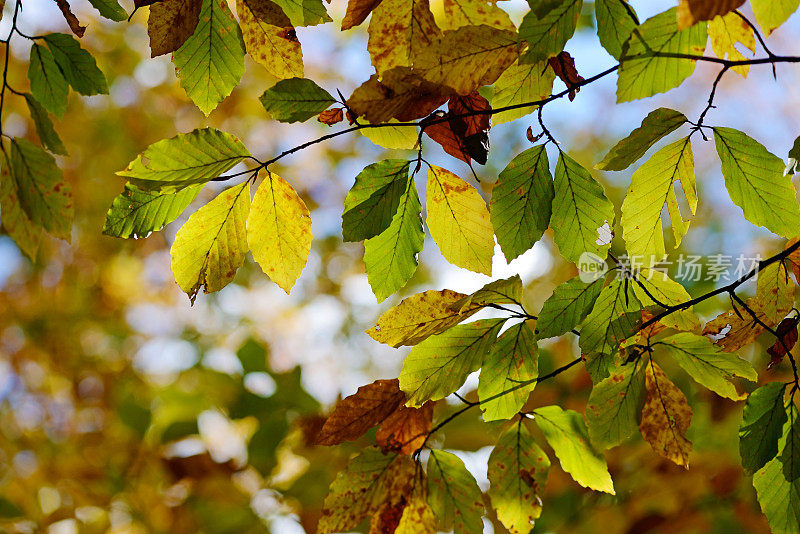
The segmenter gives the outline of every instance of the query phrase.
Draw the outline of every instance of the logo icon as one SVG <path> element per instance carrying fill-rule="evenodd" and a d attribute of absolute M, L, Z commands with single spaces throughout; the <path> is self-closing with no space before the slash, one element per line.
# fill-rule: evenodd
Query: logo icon
<path fill-rule="evenodd" d="M 590 283 L 595 281 L 604 276 L 608 271 L 608 266 L 603 258 L 598 255 L 591 252 L 583 252 L 580 256 L 578 261 L 579 279 L 585 283 Z"/>

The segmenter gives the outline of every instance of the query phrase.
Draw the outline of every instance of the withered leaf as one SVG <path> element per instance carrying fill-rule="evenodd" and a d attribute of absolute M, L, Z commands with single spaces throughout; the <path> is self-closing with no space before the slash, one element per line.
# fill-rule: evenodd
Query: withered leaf
<path fill-rule="evenodd" d="M 681 30 L 689 27 L 701 21 L 711 20 L 718 16 L 724 15 L 743 5 L 745 0 L 680 0 L 676 13 L 678 29 Z"/>
<path fill-rule="evenodd" d="M 343 108 L 334 108 L 323 111 L 318 115 L 317 120 L 329 126 L 331 126 L 340 122 L 344 119 L 344 112 Z"/>
<path fill-rule="evenodd" d="M 451 113 L 455 115 L 462 115 L 473 114 L 462 118 L 466 125 L 464 135 L 469 136 L 490 129 L 490 116 L 491 106 L 488 100 L 475 91 L 465 96 L 452 96 L 448 102 L 448 108 Z"/>
<path fill-rule="evenodd" d="M 755 321 L 745 308 L 737 307 L 719 315 L 704 326 L 703 335 L 710 337 L 724 352 L 732 352 L 754 341 L 765 329 Z M 748 306 L 762 322 L 769 323 L 769 319 L 763 311 L 761 303 L 755 297 L 746 301 Z"/>
<path fill-rule="evenodd" d="M 651 361 L 645 371 L 647 396 L 643 409 L 639 427 L 642 434 L 656 452 L 680 466 L 688 467 L 689 454 L 692 446 L 690 441 L 686 437 L 686 432 L 691 422 L 692 416 L 692 411 L 683 393 L 671 382 L 658 365 Z"/>
<path fill-rule="evenodd" d="M 290 22 L 279 6 L 270 0 L 237 0 L 237 10 L 246 50 L 254 60 L 263 66 L 271 74 L 280 79 L 286 79 L 294 77 L 303 77 L 304 73 L 302 51 L 300 43 Z"/>
<path fill-rule="evenodd" d="M 466 126 L 461 118 L 453 118 L 449 113 L 445 114 L 439 112 L 421 122 L 423 132 L 442 147 L 446 153 L 469 164 L 471 157 L 462 133 Z M 446 118 L 449 120 L 441 120 Z"/>
<path fill-rule="evenodd" d="M 383 421 L 376 434 L 376 443 L 385 452 L 401 452 L 405 454 L 412 454 L 423 444 L 427 433 L 431 430 L 434 402 L 429 402 L 418 408 L 401 406 Z"/>
<path fill-rule="evenodd" d="M 363 22 L 376 7 L 380 4 L 381 0 L 349 0 L 347 6 L 345 15 L 342 21 L 341 30 L 343 31 L 359 25 Z"/>
<path fill-rule="evenodd" d="M 551 67 L 555 73 L 565 84 L 569 90 L 568 96 L 570 101 L 574 100 L 576 94 L 581 88 L 573 86 L 584 81 L 583 77 L 579 75 L 575 66 L 574 59 L 569 53 L 563 51 L 556 56 L 548 60 Z"/>
<path fill-rule="evenodd" d="M 427 81 L 407 67 L 398 67 L 384 73 L 380 78 L 375 74 L 355 90 L 347 101 L 347 106 L 355 113 L 373 124 L 385 122 L 393 118 L 404 122 L 424 117 L 443 104 L 451 93 L 447 89 Z"/>
<path fill-rule="evenodd" d="M 778 338 L 772 346 L 767 351 L 772 358 L 768 368 L 772 367 L 781 360 L 788 350 L 791 350 L 797 342 L 798 338 L 798 323 L 800 320 L 800 316 L 795 317 L 787 317 L 780 322 L 776 330 Z"/>
<path fill-rule="evenodd" d="M 399 382 L 397 378 L 390 380 L 379 380 L 359 388 L 356 393 L 345 398 L 338 403 L 326 421 L 316 439 L 316 443 L 320 445 L 336 445 L 348 440 L 355 440 L 372 427 L 383 421 L 405 402 L 405 395 L 399 388 Z"/>
<path fill-rule="evenodd" d="M 86 27 L 81 25 L 78 19 L 72 12 L 69 3 L 65 0 L 56 0 L 56 2 L 71 30 L 78 38 L 83 37 Z"/>
<path fill-rule="evenodd" d="M 172 52 L 178 49 L 194 32 L 198 23 L 202 5 L 202 0 L 165 0 L 155 3 L 151 6 L 148 21 L 148 34 L 150 39 L 151 57 L 154 57 Z"/>

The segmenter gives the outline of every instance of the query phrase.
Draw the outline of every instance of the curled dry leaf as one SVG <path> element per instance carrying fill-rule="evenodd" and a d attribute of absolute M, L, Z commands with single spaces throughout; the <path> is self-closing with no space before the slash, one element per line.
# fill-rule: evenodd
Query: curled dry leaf
<path fill-rule="evenodd" d="M 86 26 L 82 26 L 76 16 L 72 12 L 69 3 L 65 0 L 56 0 L 56 2 L 71 30 L 78 38 L 83 37 L 85 32 Z"/>
<path fill-rule="evenodd" d="M 342 121 L 344 117 L 344 112 L 343 108 L 334 108 L 323 111 L 318 115 L 317 120 L 322 123 L 331 126 L 338 123 Z"/>
<path fill-rule="evenodd" d="M 580 91 L 580 87 L 574 87 L 575 85 L 585 81 L 583 77 L 579 75 L 575 66 L 574 58 L 568 53 L 563 51 L 556 56 L 549 59 L 549 64 L 555 73 L 565 84 L 569 90 L 568 96 L 570 101 L 574 100 L 576 93 Z"/>

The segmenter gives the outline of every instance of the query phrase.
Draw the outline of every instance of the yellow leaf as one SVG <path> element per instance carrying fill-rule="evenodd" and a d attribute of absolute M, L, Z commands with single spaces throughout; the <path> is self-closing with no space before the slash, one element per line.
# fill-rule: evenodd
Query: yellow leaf
<path fill-rule="evenodd" d="M 403 345 L 414 345 L 434 334 L 440 333 L 466 319 L 480 310 L 482 306 L 474 306 L 464 309 L 454 305 L 468 295 L 445 289 L 440 291 L 431 290 L 408 297 L 399 304 L 381 315 L 376 326 L 366 331 L 374 340 L 396 347 Z"/>
<path fill-rule="evenodd" d="M 795 287 L 789 277 L 791 267 L 787 261 L 779 261 L 771 264 L 757 273 L 757 291 L 756 298 L 768 320 L 764 321 L 772 327 L 776 325 L 790 312 L 794 304 Z"/>
<path fill-rule="evenodd" d="M 680 466 L 688 467 L 689 454 L 693 445 L 686 437 L 686 432 L 691 422 L 692 416 L 692 411 L 683 393 L 677 388 L 654 362 L 650 361 L 650 365 L 645 368 L 647 397 L 643 408 L 641 421 L 639 427 L 642 434 L 656 452 Z"/>
<path fill-rule="evenodd" d="M 384 0 L 373 10 L 368 29 L 369 37 L 367 48 L 373 65 L 379 75 L 396 66 L 412 66 L 419 54 L 441 35 L 430 9 L 429 0 Z"/>
<path fill-rule="evenodd" d="M 311 222 L 309 212 L 304 202 L 287 182 L 274 173 L 269 173 L 260 185 L 253 199 L 253 205 L 247 220 L 247 240 L 255 260 L 272 280 L 288 294 L 300 275 L 307 261 L 312 241 Z"/>
<path fill-rule="evenodd" d="M 278 6 L 269 0 L 237 0 L 237 12 L 247 52 L 252 56 L 254 60 L 266 68 L 269 73 L 280 79 L 285 79 L 304 76 L 302 52 L 301 47 L 294 30 L 286 16 Z"/>
<path fill-rule="evenodd" d="M 677 10 L 677 21 L 679 30 L 687 28 L 701 21 L 706 21 L 714 19 L 714 17 L 727 14 L 744 4 L 744 0 L 680 0 Z"/>
<path fill-rule="evenodd" d="M 23 210 L 19 200 L 16 183 L 9 174 L 7 164 L 2 167 L 0 178 L 0 211 L 2 215 L 2 226 L 5 231 L 14 241 L 22 252 L 35 262 L 43 230 L 42 226 L 33 222 Z"/>
<path fill-rule="evenodd" d="M 491 275 L 494 246 L 493 230 L 488 209 L 485 202 L 475 188 L 448 170 L 432 165 L 429 171 L 427 185 L 427 223 L 432 237 L 439 247 L 442 254 L 450 263 L 480 273 Z"/>
<path fill-rule="evenodd" d="M 708 23 L 708 31 L 713 51 L 716 56 L 722 59 L 726 58 L 733 61 L 737 61 L 747 59 L 735 46 L 736 43 L 740 43 L 755 54 L 755 38 L 752 28 L 740 17 L 733 12 L 726 15 L 716 17 Z M 745 78 L 749 71 L 749 65 L 738 65 L 731 68 Z"/>
<path fill-rule="evenodd" d="M 444 32 L 441 38 L 435 40 L 416 57 L 415 66 L 426 80 L 436 84 L 449 87 L 460 95 L 468 95 L 482 86 L 493 84 L 507 68 L 511 66 L 519 56 L 519 37 L 516 32 L 501 30 L 484 25 L 478 26 L 467 26 Z"/>
<path fill-rule="evenodd" d="M 436 520 L 433 511 L 425 500 L 421 491 L 415 491 L 404 509 L 401 517 L 394 534 L 435 534 L 438 530 L 436 526 Z"/>
<path fill-rule="evenodd" d="M 753 342 L 765 329 L 741 306 L 735 304 L 735 309 L 722 313 L 706 324 L 702 332 L 704 336 L 709 336 L 720 349 L 726 352 L 733 352 Z M 751 298 L 746 301 L 748 306 L 755 314 L 759 321 L 769 324 L 770 320 L 764 312 L 762 303 L 757 298 Z"/>
<path fill-rule="evenodd" d="M 227 285 L 233 278 L 237 270 L 243 263 L 247 249 L 245 224 L 250 208 L 249 181 L 221 192 L 210 202 L 196 211 L 178 231 L 170 252 L 172 257 L 171 266 L 176 281 L 183 291 L 187 293 L 192 302 L 202 287 L 205 293 L 218 291 Z"/>
<path fill-rule="evenodd" d="M 444 0 L 444 19 L 443 30 L 450 30 L 469 25 L 474 26 L 485 25 L 504 30 L 516 31 L 516 27 L 507 13 L 492 1 L 478 0 Z"/>

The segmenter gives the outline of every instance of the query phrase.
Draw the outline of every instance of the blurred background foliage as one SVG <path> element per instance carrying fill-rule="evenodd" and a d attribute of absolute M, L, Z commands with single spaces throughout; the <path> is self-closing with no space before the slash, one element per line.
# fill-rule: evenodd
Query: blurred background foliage
<path fill-rule="evenodd" d="M 256 97 L 275 82 L 249 58 L 243 84 L 207 119 L 185 97 L 168 56 L 150 60 L 145 25 L 147 8 L 136 13 L 130 23 L 115 24 L 100 20 L 87 2 L 73 2 L 73 9 L 89 27 L 81 44 L 92 51 L 109 80 L 110 96 L 71 97 L 68 113 L 56 126 L 71 156 L 58 158 L 74 191 L 76 219 L 70 244 L 47 237 L 35 262 L 27 261 L 9 238 L 0 234 L 0 530 L 11 532 L 210 532 L 314 532 L 328 485 L 362 443 L 328 449 L 307 445 L 336 399 L 377 378 L 396 377 L 405 352 L 378 345 L 363 333 L 381 312 L 408 294 L 431 288 L 471 292 L 490 279 L 446 264 L 428 237 L 417 274 L 403 291 L 378 306 L 365 278 L 361 245 L 341 242 L 340 218 L 343 198 L 360 168 L 382 157 L 405 157 L 407 152 L 383 150 L 358 134 L 311 147 L 274 169 L 299 190 L 311 209 L 315 239 L 309 264 L 289 297 L 248 261 L 232 284 L 217 294 L 200 296 L 193 308 L 171 278 L 168 247 L 184 218 L 146 239 L 125 241 L 101 235 L 106 210 L 124 183 L 113 174 L 150 143 L 207 124 L 238 135 L 255 155 L 267 157 L 330 130 L 319 123 L 287 125 L 268 120 Z M 736 447 L 741 405 L 717 397 L 672 372 L 696 412 L 688 435 L 695 447 L 688 472 L 657 456 L 641 438 L 609 452 L 609 465 L 617 487 L 616 497 L 583 490 L 554 465 L 543 497 L 544 511 L 535 532 L 768 532 L 749 480 L 742 473 Z M 544 115 L 550 129 L 572 156 L 589 168 L 653 108 L 664 104 L 695 118 L 705 103 L 714 70 L 698 64 L 696 75 L 679 89 L 643 102 L 615 106 L 613 79 L 585 87 L 574 101 L 553 102 Z M 778 83 L 766 67 L 754 67 L 748 79 L 725 78 L 708 123 L 745 129 L 775 153 L 785 155 L 797 133 L 797 68 L 778 65 Z M 695 144 L 701 205 L 680 251 L 690 254 L 768 255 L 783 246 L 748 224 L 724 194 L 712 143 Z M 305 54 L 307 76 L 329 90 L 347 94 L 371 74 L 364 27 L 345 32 L 332 25 L 297 29 Z M 493 277 L 523 276 L 528 308 L 536 311 L 555 286 L 575 275 L 548 236 L 510 266 L 496 253 Z M 476 412 L 455 420 L 436 444 L 458 453 L 485 489 L 487 456 L 501 425 L 483 423 Z M 489 163 L 477 171 L 487 199 L 499 170 L 527 144 L 523 131 L 535 121 L 527 118 L 493 129 Z M 578 368 L 537 388 L 528 408 L 556 403 L 582 412 L 592 384 L 586 372 Z M 593 6 L 587 1 L 581 30 L 567 47 L 586 77 L 612 64 L 591 31 Z M 66 29 L 54 2 L 26 0 L 20 26 L 29 35 Z M 36 137 L 22 99 L 10 95 L 4 127 L 10 135 Z M 575 357 L 577 345 L 566 339 L 542 343 L 541 374 Z M 8 75 L 14 87 L 25 88 L 29 43 L 13 41 Z M 774 51 L 796 51 L 797 19 L 793 19 L 770 38 Z M 629 181 L 629 173 L 599 175 L 617 208 Z M 469 169 L 430 145 L 425 157 L 469 179 Z M 765 341 L 743 351 L 760 372 L 766 366 Z M 632 2 L 643 19 L 668 7 L 668 3 Z M 518 23 L 528 6 L 520 0 L 502 3 Z M 698 310 L 706 319 L 729 305 L 718 299 Z M 327 7 L 336 21 L 344 15 L 345 1 L 335 0 Z M 693 294 L 712 288 L 714 281 L 700 281 L 686 287 Z M 194 204 L 202 205 L 224 185 L 212 184 Z M 784 368 L 761 374 L 768 380 L 784 379 Z M 440 403 L 435 416 L 443 417 L 456 406 Z M 504 530 L 490 517 L 486 532 Z M 469 396 L 477 381 L 469 380 L 461 392 Z"/>

